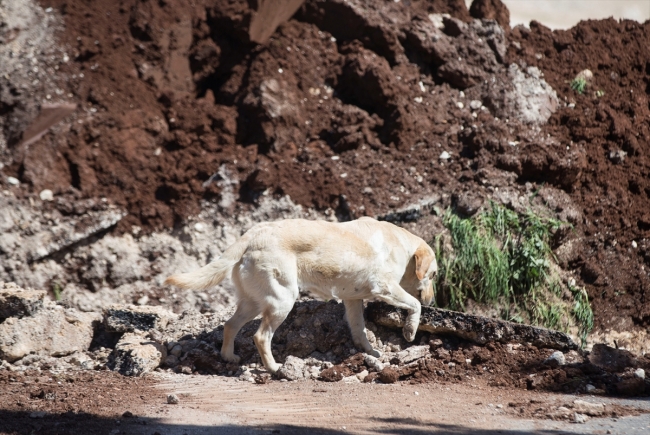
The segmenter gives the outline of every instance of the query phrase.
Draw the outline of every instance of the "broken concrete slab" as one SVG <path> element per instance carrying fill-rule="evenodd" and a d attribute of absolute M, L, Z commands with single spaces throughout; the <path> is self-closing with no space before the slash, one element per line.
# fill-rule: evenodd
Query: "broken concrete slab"
<path fill-rule="evenodd" d="M 170 320 L 177 319 L 178 315 L 159 307 L 153 306 L 115 305 L 104 310 L 104 321 L 107 331 L 112 332 L 123 333 L 139 331 L 148 331 L 154 329 L 160 330 L 166 327 Z"/>
<path fill-rule="evenodd" d="M 469 340 L 478 344 L 485 344 L 489 342 L 513 343 L 531 343 L 538 347 L 565 350 L 578 349 L 577 345 L 568 335 L 561 332 L 538 327 L 510 322 L 431 307 L 422 307 L 419 330 L 433 333 L 454 335 Z M 366 309 L 366 318 L 378 325 L 395 328 L 402 328 L 406 317 L 406 311 L 394 307 L 381 302 L 371 302 Z"/>
<path fill-rule="evenodd" d="M 419 346 L 413 346 L 399 352 L 391 359 L 391 363 L 396 364 L 404 365 L 420 359 L 430 355 L 430 345 L 421 345 Z"/>
<path fill-rule="evenodd" d="M 126 376 L 140 376 L 157 368 L 167 359 L 167 352 L 166 347 L 162 344 L 154 341 L 138 333 L 126 333 L 120 340 L 111 354 L 107 366 L 112 370 L 117 371 Z"/>
<path fill-rule="evenodd" d="M 10 317 L 0 324 L 0 359 L 13 362 L 31 353 L 53 356 L 63 356 L 88 349 L 92 341 L 94 330 L 93 323 L 101 321 L 101 316 L 97 313 L 84 313 L 71 309 L 66 309 L 57 305 L 52 305 L 37 312 L 32 316 L 20 318 Z"/>
<path fill-rule="evenodd" d="M 19 287 L 13 283 L 6 283 L 0 282 L 0 323 L 6 319 L 12 317 L 17 317 L 19 318 L 32 315 L 42 308 L 45 295 L 45 291 L 26 289 Z"/>

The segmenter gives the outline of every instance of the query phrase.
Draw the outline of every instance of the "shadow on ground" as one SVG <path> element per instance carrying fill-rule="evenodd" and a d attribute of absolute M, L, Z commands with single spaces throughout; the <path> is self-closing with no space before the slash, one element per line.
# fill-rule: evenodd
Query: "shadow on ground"
<path fill-rule="evenodd" d="M 431 433 L 444 434 L 464 434 L 487 435 L 499 434 L 510 435 L 539 434 L 565 434 L 572 431 L 563 430 L 497 429 L 481 429 L 462 425 L 438 424 L 426 424 L 410 418 L 369 418 L 368 425 L 361 426 L 357 424 L 351 427 L 325 428 L 289 424 L 251 425 L 223 424 L 210 426 L 161 423 L 161 419 L 135 416 L 116 419 L 83 413 L 48 414 L 38 417 L 29 411 L 14 411 L 0 410 L 0 434 L 85 434 L 112 435 L 125 434 L 170 435 L 214 434 L 225 435 L 270 433 L 271 434 L 345 434 L 353 432 L 371 432 L 383 434 L 422 435 Z"/>

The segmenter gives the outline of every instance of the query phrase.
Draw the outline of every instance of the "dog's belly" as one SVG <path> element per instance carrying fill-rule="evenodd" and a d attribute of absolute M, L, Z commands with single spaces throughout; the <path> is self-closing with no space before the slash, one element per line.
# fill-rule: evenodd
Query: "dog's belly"
<path fill-rule="evenodd" d="M 313 296 L 325 300 L 329 300 L 334 298 L 343 300 L 360 299 L 367 299 L 371 297 L 370 287 L 367 283 L 355 285 L 347 280 L 344 282 L 320 282 L 316 283 L 312 282 L 303 282 L 299 284 L 300 289 L 309 293 Z"/>

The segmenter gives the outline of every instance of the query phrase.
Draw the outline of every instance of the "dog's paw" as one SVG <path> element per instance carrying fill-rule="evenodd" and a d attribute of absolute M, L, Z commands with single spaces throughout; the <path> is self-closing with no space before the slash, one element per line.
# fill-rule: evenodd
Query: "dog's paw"
<path fill-rule="evenodd" d="M 408 323 L 403 327 L 403 335 L 407 342 L 411 342 L 414 341 L 417 330 L 417 326 L 414 327 L 414 326 Z"/>
<path fill-rule="evenodd" d="M 229 363 L 234 363 L 236 364 L 240 362 L 241 358 L 241 357 L 235 354 L 229 355 L 223 354 L 222 352 L 221 356 L 222 360 Z"/>
<path fill-rule="evenodd" d="M 382 352 L 378 350 L 374 349 L 369 350 L 371 351 L 366 352 L 367 354 L 372 356 L 376 358 L 380 358 L 382 356 Z"/>
<path fill-rule="evenodd" d="M 283 365 L 278 363 L 274 363 L 264 367 L 268 370 L 268 372 L 275 375 L 282 366 Z"/>

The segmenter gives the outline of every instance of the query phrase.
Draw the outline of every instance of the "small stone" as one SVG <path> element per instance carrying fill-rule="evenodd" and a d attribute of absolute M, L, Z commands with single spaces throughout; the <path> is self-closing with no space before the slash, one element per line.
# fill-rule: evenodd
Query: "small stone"
<path fill-rule="evenodd" d="M 459 109 L 463 109 L 464 108 L 464 104 L 461 102 L 457 102 L 456 104 Z"/>
<path fill-rule="evenodd" d="M 645 379 L 645 373 L 644 369 L 640 368 L 639 368 L 634 371 L 634 376 L 637 378 L 641 379 Z"/>
<path fill-rule="evenodd" d="M 167 403 L 170 404 L 178 404 L 180 400 L 176 394 L 169 394 L 167 397 Z"/>
<path fill-rule="evenodd" d="M 9 176 L 11 177 L 7 177 L 7 182 L 12 185 L 16 185 L 20 184 L 20 182 L 17 178 L 13 177 Z"/>
<path fill-rule="evenodd" d="M 564 355 L 561 351 L 555 351 L 543 362 L 545 363 L 555 367 L 565 365 L 566 363 L 566 359 Z"/>
<path fill-rule="evenodd" d="M 614 150 L 609 153 L 609 159 L 614 163 L 622 163 L 625 159 L 628 153 L 622 150 Z"/>
<path fill-rule="evenodd" d="M 127 411 L 122 414 L 122 417 L 126 418 L 130 418 L 134 417 L 134 414 L 132 412 L 128 411 Z"/>
<path fill-rule="evenodd" d="M 52 201 L 54 198 L 53 192 L 49 189 L 43 189 L 39 194 L 40 199 L 43 201 Z"/>
<path fill-rule="evenodd" d="M 170 354 L 178 358 L 180 358 L 182 351 L 182 346 L 179 344 L 177 344 L 170 350 Z"/>
<path fill-rule="evenodd" d="M 276 373 L 278 377 L 286 379 L 293 381 L 295 380 L 304 379 L 305 360 L 291 355 L 286 358 L 285 362 Z"/>
<path fill-rule="evenodd" d="M 168 355 L 166 359 L 165 360 L 165 365 L 168 367 L 175 367 L 178 363 L 179 362 L 178 358 L 174 355 Z"/>
<path fill-rule="evenodd" d="M 637 242 L 633 240 L 632 243 L 631 242 L 633 248 L 636 249 L 638 245 L 637 246 Z"/>
<path fill-rule="evenodd" d="M 587 422 L 588 418 L 586 415 L 582 414 L 576 412 L 575 414 L 574 412 L 574 422 L 578 424 L 583 424 Z"/>
<path fill-rule="evenodd" d="M 146 295 L 143 296 L 137 300 L 137 305 L 141 305 L 139 306 L 146 305 L 149 301 L 149 297 Z"/>
<path fill-rule="evenodd" d="M 585 387 L 585 391 L 588 393 L 592 393 L 596 388 L 595 386 L 591 384 L 587 384 Z"/>
<path fill-rule="evenodd" d="M 469 105 L 471 109 L 476 110 L 480 109 L 482 105 L 481 101 L 477 100 L 473 100 L 471 101 L 470 101 Z"/>
<path fill-rule="evenodd" d="M 450 152 L 444 151 L 440 154 L 439 158 L 442 160 L 447 160 L 451 158 L 451 154 L 449 153 Z"/>
<path fill-rule="evenodd" d="M 37 418 L 43 418 L 48 414 L 44 411 L 36 411 L 31 413 L 30 413 L 29 417 L 32 418 L 36 419 Z"/>
<path fill-rule="evenodd" d="M 381 372 L 384 368 L 384 364 L 377 358 L 371 355 L 365 355 L 364 357 L 364 361 L 365 365 L 371 369 L 372 369 L 377 372 Z"/>
<path fill-rule="evenodd" d="M 356 376 L 360 381 L 364 381 L 364 380 L 368 375 L 369 374 L 368 370 L 364 370 L 361 372 L 356 374 Z"/>
<path fill-rule="evenodd" d="M 205 226 L 203 223 L 197 222 L 194 226 L 195 231 L 201 233 L 205 231 Z"/>

